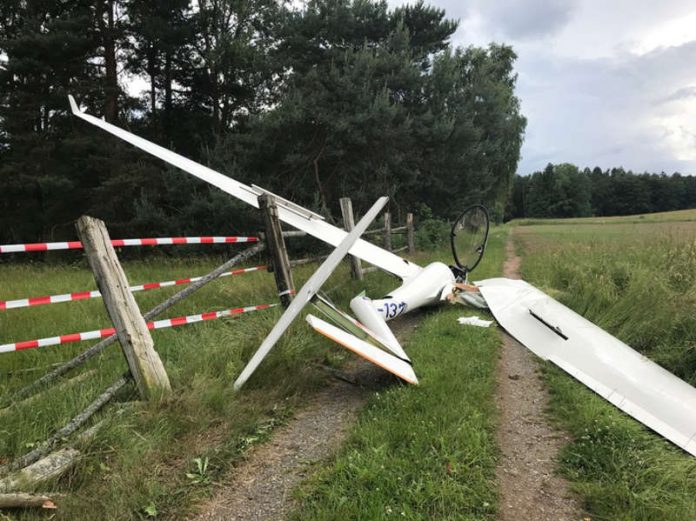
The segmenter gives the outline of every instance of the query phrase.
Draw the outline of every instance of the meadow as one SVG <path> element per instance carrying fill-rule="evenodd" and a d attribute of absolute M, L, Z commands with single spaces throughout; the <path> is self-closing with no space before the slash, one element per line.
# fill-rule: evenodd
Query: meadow
<path fill-rule="evenodd" d="M 174 389 L 173 397 L 160 404 L 139 403 L 132 383 L 92 421 L 105 421 L 95 438 L 79 446 L 86 456 L 60 481 L 41 488 L 67 492 L 55 519 L 180 519 L 195 510 L 199 501 L 211 495 L 216 483 L 253 444 L 262 442 L 330 378 L 321 366 L 339 367 L 352 355 L 310 331 L 299 319 L 239 395 L 232 392 L 232 382 L 282 312 L 277 308 L 220 320 L 153 332 L 153 337 Z M 418 482 L 405 507 L 416 518 L 429 519 L 434 512 L 445 512 L 451 496 L 475 519 L 490 518 L 495 513 L 493 371 L 498 342 L 495 329 L 468 331 L 455 321 L 465 310 L 455 307 L 440 313 L 426 313 L 422 326 L 409 343 L 422 384 L 416 389 L 397 384 L 376 395 L 362 416 L 358 430 L 375 448 L 365 448 L 365 466 L 352 464 L 363 476 L 389 460 L 388 444 L 402 446 L 398 461 L 409 469 L 382 466 L 382 472 L 394 471 L 385 491 L 403 490 L 403 483 Z M 7 461 L 30 450 L 64 424 L 125 371 L 126 365 L 117 343 L 67 377 L 86 374 L 82 381 L 51 386 L 32 401 L 12 402 L 13 393 L 59 363 L 84 350 L 89 342 L 42 348 L 0 355 L 0 399 L 11 405 L 0 413 L 0 461 Z M 25 340 L 110 326 L 101 299 L 0 312 L 0 343 Z M 0 265 L 0 285 L 3 300 L 96 288 L 90 270 L 78 255 L 71 262 Z M 276 301 L 276 291 L 271 273 L 258 272 L 217 280 L 163 314 L 167 317 Z M 167 280 L 206 273 L 225 259 L 221 257 L 155 258 L 122 262 L 131 284 Z M 324 286 L 329 297 L 346 310 L 350 298 L 364 289 L 375 297 L 393 289 L 397 281 L 386 274 L 371 273 L 362 284 L 351 280 L 344 264 Z M 499 274 L 507 230 L 496 232 L 481 270 Z M 134 294 L 143 311 L 177 291 L 177 287 Z M 324 518 L 311 490 L 321 478 L 304 487 L 303 518 Z M 413 258 L 420 263 L 451 256 L 446 249 L 436 249 Z M 316 269 L 310 264 L 293 270 L 297 287 Z M 382 495 L 368 496 L 366 500 L 386 517 Z M 17 519 L 43 519 L 42 512 L 17 512 Z M 347 505 L 358 513 L 366 503 L 349 501 Z M 415 428 L 401 429 L 408 417 Z M 339 485 L 323 485 L 339 493 Z M 209 462 L 203 470 L 196 459 Z M 248 265 L 266 262 L 260 257 Z"/>
<path fill-rule="evenodd" d="M 523 255 L 522 271 L 523 277 L 691 384 L 696 386 L 696 223 L 691 220 L 696 212 L 689 211 L 636 218 L 603 219 L 603 224 L 594 219 L 561 221 L 517 227 L 513 231 L 517 249 Z M 544 366 L 545 378 L 551 394 L 551 417 L 570 433 L 574 440 L 562 450 L 561 470 L 584 500 L 586 508 L 593 520 L 696 520 L 696 460 L 622 413 L 553 366 Z"/>
<path fill-rule="evenodd" d="M 209 494 L 212 482 L 236 461 L 250 445 L 261 441 L 318 387 L 326 383 L 326 373 L 320 365 L 339 366 L 348 355 L 311 331 L 299 319 L 240 395 L 234 395 L 231 383 L 280 315 L 280 307 L 225 319 L 152 332 L 155 345 L 169 375 L 175 393 L 162 404 L 133 403 L 138 397 L 131 383 L 93 421 L 106 420 L 96 437 L 81 448 L 86 455 L 74 470 L 56 484 L 41 487 L 69 492 L 56 514 L 58 519 L 101 519 L 180 518 L 196 504 L 196 500 Z M 12 394 L 59 363 L 88 348 L 89 341 L 0 355 L 0 400 L 9 407 L 0 411 L 0 463 L 28 452 L 72 418 L 127 369 L 118 343 L 67 376 L 86 375 L 82 381 L 51 386 L 32 400 L 15 402 Z M 111 326 L 100 299 L 10 310 L 0 313 L 0 344 L 107 327 Z M 0 286 L 3 300 L 97 288 L 84 259 L 68 263 L 7 264 L 0 266 Z M 271 273 L 257 272 L 216 280 L 166 312 L 162 318 L 278 301 Z M 205 274 L 226 259 L 213 257 L 173 258 L 159 257 L 122 263 L 131 284 L 160 281 Z M 324 286 L 329 297 L 342 306 L 363 287 L 350 279 L 347 266 L 342 266 Z M 148 310 L 182 286 L 134 294 L 141 310 Z M 394 278 L 376 272 L 367 276 L 366 286 L 377 295 L 392 289 Z M 195 458 L 209 458 L 204 479 L 192 479 L 185 475 L 197 472 Z M 310 264 L 293 270 L 297 285 L 302 283 L 316 267 Z M 20 519 L 41 518 L 42 514 L 29 511 L 18 513 Z M 264 258 L 254 259 L 250 265 L 266 262 Z"/>
<path fill-rule="evenodd" d="M 94 421 L 105 420 L 96 437 L 80 447 L 86 454 L 74 470 L 50 487 L 68 493 L 55 519 L 178 519 L 190 514 L 252 445 L 265 440 L 330 378 L 321 366 L 339 367 L 352 356 L 297 322 L 240 395 L 232 393 L 232 382 L 282 311 L 276 309 L 152 333 L 171 380 L 175 395 L 161 404 L 141 404 L 131 384 Z M 498 450 L 495 444 L 495 368 L 500 345 L 496 328 L 484 329 L 460 326 L 455 318 L 474 312 L 455 306 L 424 311 L 417 329 L 404 343 L 420 379 L 419 387 L 394 385 L 374 391 L 344 446 L 332 460 L 318 466 L 296 494 L 297 506 L 292 519 L 496 519 L 499 499 L 495 473 Z M 510 233 L 523 260 L 523 277 L 694 385 L 696 381 L 696 224 L 686 212 L 649 218 L 618 218 L 605 223 L 592 220 L 494 227 L 485 259 L 475 273 L 477 279 L 500 275 L 505 245 Z M 573 436 L 562 452 L 559 467 L 593 520 L 696 520 L 696 463 L 694 459 L 611 406 L 552 365 L 541 366 L 551 395 L 550 418 Z M 126 369 L 120 349 L 116 344 L 73 374 L 88 374 L 82 382 L 49 388 L 32 401 L 16 403 L 0 412 L 0 461 L 25 453 L 65 423 Z M 8 311 L 0 314 L 0 343 L 93 329 L 110 325 L 101 301 L 95 300 Z M 3 299 L 95 288 L 92 276 L 84 261 L 0 265 L 0 286 Z M 164 314 L 168 317 L 274 301 L 276 292 L 271 274 L 258 272 L 217 280 Z M 15 391 L 56 364 L 87 348 L 81 343 L 0 355 L 0 399 L 8 401 Z M 225 259 L 210 257 L 175 258 L 161 257 L 123 262 L 132 284 L 204 274 Z M 326 292 L 341 308 L 364 287 L 371 296 L 391 290 L 397 281 L 382 273 L 369 274 L 363 284 L 351 280 L 344 264 L 325 285 Z M 141 309 L 148 309 L 177 290 L 173 288 L 135 294 Z M 434 248 L 413 258 L 420 263 L 450 258 L 447 248 Z M 316 269 L 311 264 L 293 270 L 298 286 Z M 18 512 L 17 519 L 43 519 L 41 512 Z M 196 457 L 209 462 L 203 470 L 195 464 Z"/>
<path fill-rule="evenodd" d="M 553 218 L 526 218 L 513 221 L 513 225 L 520 226 L 547 225 L 560 225 L 567 226 L 573 224 L 605 224 L 609 225 L 622 224 L 636 224 L 666 222 L 670 223 L 681 222 L 692 222 L 696 221 L 696 209 L 688 209 L 674 211 L 632 215 L 604 217 Z"/>

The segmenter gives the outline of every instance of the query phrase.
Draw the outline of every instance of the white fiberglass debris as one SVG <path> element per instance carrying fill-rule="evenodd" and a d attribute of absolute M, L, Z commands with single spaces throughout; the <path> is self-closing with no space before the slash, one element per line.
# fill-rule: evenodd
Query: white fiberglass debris
<path fill-rule="evenodd" d="M 481 319 L 477 316 L 471 316 L 467 317 L 462 317 L 458 318 L 459 324 L 466 325 L 471 325 L 481 327 L 489 327 L 494 321 L 490 321 Z"/>

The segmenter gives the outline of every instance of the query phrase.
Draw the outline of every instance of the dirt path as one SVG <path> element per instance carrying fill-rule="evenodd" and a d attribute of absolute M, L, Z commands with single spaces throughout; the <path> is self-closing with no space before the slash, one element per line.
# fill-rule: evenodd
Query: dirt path
<path fill-rule="evenodd" d="M 344 441 L 357 414 L 371 393 L 380 388 L 393 383 L 393 377 L 379 368 L 357 357 L 343 372 L 358 385 L 337 380 L 315 395 L 307 405 L 286 425 L 274 433 L 268 442 L 251 450 L 244 462 L 232 470 L 226 478 L 223 485 L 207 503 L 201 506 L 198 515 L 192 517 L 190 521 L 238 521 L 284 520 L 294 505 L 292 494 L 299 484 L 311 474 L 314 465 L 332 455 Z M 402 341 L 417 325 L 421 316 L 417 313 L 406 316 L 393 324 L 393 329 L 398 338 Z"/>
<path fill-rule="evenodd" d="M 551 427 L 546 420 L 545 412 L 548 402 L 548 394 L 538 374 L 539 367 L 534 355 L 507 334 L 503 333 L 503 346 L 498 368 L 498 391 L 496 400 L 500 415 L 500 427 L 497 438 L 502 454 L 497 470 L 497 478 L 501 488 L 500 519 L 506 521 L 526 519 L 538 521 L 573 521 L 583 519 L 577 499 L 569 493 L 567 482 L 555 473 L 555 461 L 560 449 L 567 441 L 567 435 Z M 504 268 L 504 277 L 519 278 L 520 259 L 515 253 L 513 245 L 509 242 L 506 249 L 507 259 Z"/>

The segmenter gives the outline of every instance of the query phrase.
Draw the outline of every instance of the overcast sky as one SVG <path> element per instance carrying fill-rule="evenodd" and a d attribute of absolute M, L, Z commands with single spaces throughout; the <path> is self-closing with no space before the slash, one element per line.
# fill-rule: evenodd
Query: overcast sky
<path fill-rule="evenodd" d="M 460 24 L 453 43 L 463 46 L 502 42 L 512 45 L 517 53 L 518 93 L 528 123 L 518 172 L 523 175 L 542 169 L 547 163 L 570 162 L 582 167 L 599 165 L 602 169 L 621 166 L 638 171 L 696 174 L 696 3 L 692 0 L 488 0 L 426 0 L 431 4 L 445 9 L 449 18 L 459 19 Z M 388 0 L 394 6 L 408 2 L 400 0 Z"/>

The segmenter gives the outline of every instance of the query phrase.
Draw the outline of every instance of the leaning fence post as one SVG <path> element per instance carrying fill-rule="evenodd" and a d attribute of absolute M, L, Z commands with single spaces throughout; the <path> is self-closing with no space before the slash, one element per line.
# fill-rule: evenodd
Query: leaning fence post
<path fill-rule="evenodd" d="M 354 216 L 352 206 L 352 200 L 348 197 L 339 198 L 345 231 L 350 232 L 354 227 Z M 360 259 L 352 255 L 350 256 L 351 274 L 352 278 L 358 280 L 363 280 L 363 272 Z"/>
<path fill-rule="evenodd" d="M 266 242 L 271 258 L 274 276 L 279 293 L 280 300 L 283 306 L 287 308 L 291 301 L 295 290 L 291 272 L 289 260 L 278 215 L 277 207 L 272 197 L 268 194 L 263 194 L 258 197 L 259 208 L 263 214 L 266 232 Z"/>
<path fill-rule="evenodd" d="M 105 225 L 102 221 L 83 215 L 76 223 L 77 230 L 108 313 L 112 321 L 132 375 L 142 398 L 147 399 L 157 398 L 171 391 L 170 382 L 161 360 L 154 348 L 154 342 L 132 294 L 129 289 L 129 284 L 112 245 Z"/>
<path fill-rule="evenodd" d="M 383 228 L 384 236 L 384 248 L 389 251 L 392 251 L 392 237 L 391 239 L 392 232 L 391 213 L 387 211 L 384 215 L 384 230 Z"/>
<path fill-rule="evenodd" d="M 407 241 L 408 249 L 408 253 L 411 255 L 415 254 L 416 251 L 415 246 L 415 239 L 414 218 L 413 213 L 407 213 L 406 220 Z"/>

